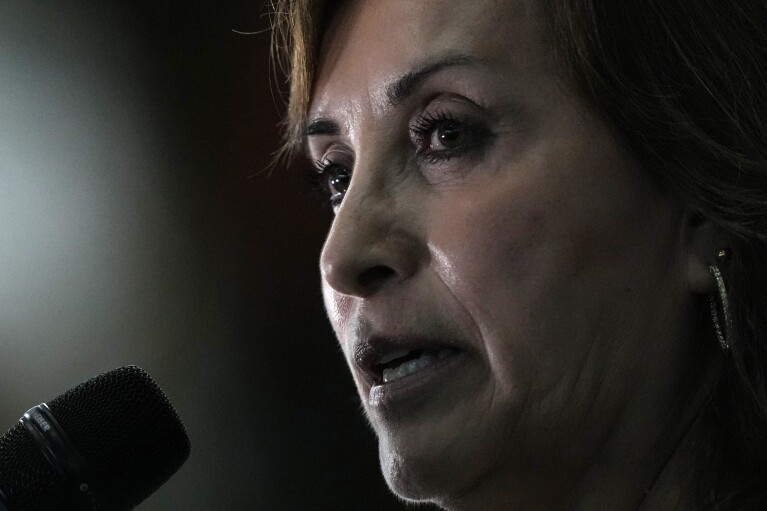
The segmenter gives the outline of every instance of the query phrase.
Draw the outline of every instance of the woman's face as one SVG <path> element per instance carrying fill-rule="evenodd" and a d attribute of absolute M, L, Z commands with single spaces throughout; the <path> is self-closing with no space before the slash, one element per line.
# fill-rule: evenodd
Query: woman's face
<path fill-rule="evenodd" d="M 334 20 L 324 43 L 307 126 L 308 147 L 329 185 L 336 215 L 320 260 L 326 309 L 353 375 L 368 418 L 379 439 L 381 466 L 390 486 L 403 497 L 490 507 L 495 487 L 532 489 L 557 477 L 563 490 L 591 465 L 612 457 L 629 463 L 636 443 L 655 432 L 672 405 L 668 390 L 680 384 L 684 355 L 677 339 L 689 313 L 682 249 L 681 208 L 661 194 L 560 75 L 542 28 L 527 2 L 483 0 L 469 4 L 452 0 L 371 0 L 354 2 Z"/>

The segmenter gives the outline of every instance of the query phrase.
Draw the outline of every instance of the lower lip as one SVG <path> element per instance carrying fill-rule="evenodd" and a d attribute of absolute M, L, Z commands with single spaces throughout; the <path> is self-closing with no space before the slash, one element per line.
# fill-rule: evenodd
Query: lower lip
<path fill-rule="evenodd" d="M 375 409 L 395 408 L 399 411 L 406 406 L 411 406 L 432 397 L 450 382 L 455 381 L 455 370 L 465 362 L 467 352 L 457 351 L 449 356 L 438 360 L 418 371 L 388 383 L 377 383 L 372 385 L 369 390 L 368 405 Z"/>

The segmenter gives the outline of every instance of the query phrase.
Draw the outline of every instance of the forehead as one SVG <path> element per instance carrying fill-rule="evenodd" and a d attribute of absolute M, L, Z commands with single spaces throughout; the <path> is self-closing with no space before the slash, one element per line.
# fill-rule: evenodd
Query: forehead
<path fill-rule="evenodd" d="M 544 40 L 529 0 L 476 0 L 469 3 L 450 0 L 360 0 L 347 2 L 328 28 L 321 48 L 318 71 L 313 91 L 310 111 L 315 113 L 368 107 L 372 112 L 385 98 L 385 86 L 423 63 L 445 55 L 466 55 L 502 66 L 510 72 L 520 74 L 540 69 L 546 65 Z"/>

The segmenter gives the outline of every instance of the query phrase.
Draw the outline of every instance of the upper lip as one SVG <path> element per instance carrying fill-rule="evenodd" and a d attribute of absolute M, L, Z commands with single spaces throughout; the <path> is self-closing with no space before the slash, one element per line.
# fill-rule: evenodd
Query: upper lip
<path fill-rule="evenodd" d="M 452 339 L 423 336 L 373 335 L 355 342 L 353 349 L 353 356 L 355 364 L 362 372 L 368 383 L 372 385 L 382 383 L 383 379 L 383 366 L 381 362 L 383 357 L 392 355 L 401 350 L 413 351 L 418 350 L 438 351 L 445 349 L 462 350 Z"/>

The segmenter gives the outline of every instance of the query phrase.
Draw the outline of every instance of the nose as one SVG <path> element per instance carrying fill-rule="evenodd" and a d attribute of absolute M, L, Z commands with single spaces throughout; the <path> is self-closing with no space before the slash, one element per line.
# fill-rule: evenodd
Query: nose
<path fill-rule="evenodd" d="M 405 281 L 417 273 L 421 260 L 420 244 L 414 231 L 414 214 L 395 197 L 380 191 L 369 191 L 362 194 L 353 182 L 334 220 L 322 251 L 320 262 L 322 278 L 333 290 L 344 295 L 365 298 L 388 286 Z"/>

